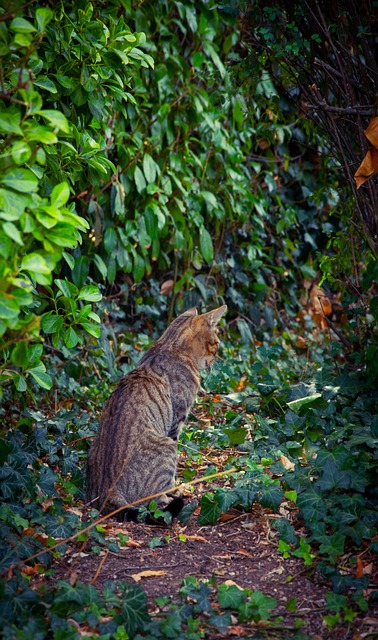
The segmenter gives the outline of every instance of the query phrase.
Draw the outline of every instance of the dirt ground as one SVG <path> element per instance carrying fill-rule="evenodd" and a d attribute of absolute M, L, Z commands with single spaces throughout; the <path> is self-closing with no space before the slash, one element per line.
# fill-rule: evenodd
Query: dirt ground
<path fill-rule="evenodd" d="M 273 515 L 257 504 L 250 513 L 230 512 L 215 526 L 198 527 L 195 513 L 186 527 L 176 523 L 168 527 L 153 526 L 137 523 L 119 523 L 111 520 L 106 526 L 107 539 L 120 541 L 120 533 L 128 538 L 122 538 L 125 546 L 117 553 L 104 549 L 99 556 L 85 548 L 73 547 L 55 567 L 54 583 L 57 579 L 71 580 L 72 585 L 78 580 L 100 586 L 108 580 L 117 580 L 137 583 L 147 592 L 150 611 L 156 613 L 160 611 L 153 599 L 159 596 L 168 596 L 173 603 L 178 600 L 182 579 L 188 576 L 206 580 L 213 577 L 218 585 L 226 581 L 231 581 L 243 588 L 260 591 L 275 598 L 279 604 L 270 617 L 283 616 L 282 629 L 295 629 L 295 619 L 303 619 L 302 636 L 316 640 L 360 640 L 366 637 L 378 637 L 378 615 L 371 612 L 357 616 L 350 625 L 328 630 L 321 616 L 330 613 L 325 607 L 325 593 L 331 589 L 321 578 L 314 567 L 304 567 L 303 560 L 295 558 L 285 559 L 277 550 L 277 539 L 269 526 Z M 219 638 L 250 637 L 253 630 L 247 623 L 242 625 L 236 623 L 235 628 L 230 627 L 228 634 L 206 632 L 205 639 L 212 640 Z M 296 613 L 288 613 L 285 604 L 295 596 L 297 600 Z M 155 542 L 161 545 L 152 548 Z"/>

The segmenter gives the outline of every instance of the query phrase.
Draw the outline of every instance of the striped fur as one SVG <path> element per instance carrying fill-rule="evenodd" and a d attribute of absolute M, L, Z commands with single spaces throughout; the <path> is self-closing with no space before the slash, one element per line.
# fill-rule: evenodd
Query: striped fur
<path fill-rule="evenodd" d="M 122 378 L 104 407 L 99 432 L 88 454 L 87 467 L 87 501 L 104 513 L 162 491 L 166 491 L 175 484 L 177 457 L 177 441 L 183 424 L 192 406 L 200 384 L 200 370 L 211 365 L 215 358 L 218 348 L 217 325 L 228 307 L 224 305 L 219 308 L 198 317 L 196 309 L 190 309 L 176 318 L 161 337 L 146 352 L 135 369 Z M 173 497 L 164 495 L 157 500 L 159 506 L 165 507 Z"/>

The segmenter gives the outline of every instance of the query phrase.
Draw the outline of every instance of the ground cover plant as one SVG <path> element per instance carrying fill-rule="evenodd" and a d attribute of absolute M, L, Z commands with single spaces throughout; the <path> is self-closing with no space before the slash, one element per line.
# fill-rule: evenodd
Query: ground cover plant
<path fill-rule="evenodd" d="M 304 110 L 294 82 L 302 91 L 315 56 L 320 56 L 319 37 L 337 37 L 333 14 L 325 14 L 326 23 L 302 23 L 302 12 L 283 7 L 213 6 L 206 2 L 131 3 L 114 1 L 106 3 L 10 3 L 0 10 L 0 388 L 2 394 L 0 444 L 0 625 L 6 638 L 138 638 L 305 637 L 356 638 L 377 634 L 376 552 L 377 548 L 377 267 L 371 211 L 373 174 L 357 195 L 327 127 L 319 128 L 319 111 Z M 104 519 L 84 501 L 85 459 L 105 401 L 114 383 L 135 365 L 141 354 L 182 308 L 196 305 L 203 311 L 226 302 L 230 311 L 222 324 L 221 351 L 213 370 L 204 374 L 203 387 L 180 443 L 179 475 L 188 501 L 178 520 L 156 528 Z M 357 169 L 365 149 L 357 147 L 356 134 L 374 118 L 347 102 L 343 75 L 339 97 L 333 83 L 328 114 L 354 118 L 347 137 L 348 159 Z M 371 106 L 370 32 L 363 18 L 347 62 L 367 69 L 360 76 L 361 107 Z M 347 35 L 352 13 L 348 3 L 342 23 Z M 152 500 L 149 509 L 155 517 L 161 516 Z M 330 66 L 326 48 L 321 69 Z"/>

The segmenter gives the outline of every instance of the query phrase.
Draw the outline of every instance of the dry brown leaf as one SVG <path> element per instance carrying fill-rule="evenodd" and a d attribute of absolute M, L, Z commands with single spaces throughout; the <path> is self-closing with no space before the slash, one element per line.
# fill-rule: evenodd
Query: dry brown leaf
<path fill-rule="evenodd" d="M 229 513 L 222 513 L 219 519 L 221 523 L 222 522 L 227 522 L 235 519 L 235 515 L 233 515 Z"/>
<path fill-rule="evenodd" d="M 282 455 L 280 457 L 280 461 L 284 468 L 288 470 L 292 470 L 295 468 L 295 464 L 291 461 L 286 456 Z"/>
<path fill-rule="evenodd" d="M 53 506 L 54 502 L 55 501 L 51 498 L 47 498 L 47 499 L 42 502 L 41 501 L 41 506 L 44 512 L 47 512 L 50 507 Z"/>
<path fill-rule="evenodd" d="M 369 141 L 374 147 L 378 148 L 378 117 L 375 117 L 371 119 L 371 120 L 368 127 L 365 132 L 365 135 Z"/>
<path fill-rule="evenodd" d="M 140 580 L 144 578 L 155 577 L 166 575 L 166 571 L 162 570 L 145 570 L 141 572 L 136 574 L 132 574 L 131 576 L 134 580 L 135 582 L 139 582 Z"/>
<path fill-rule="evenodd" d="M 378 149 L 372 147 L 367 153 L 364 159 L 354 175 L 354 178 L 356 183 L 357 189 L 367 180 L 371 177 L 378 172 Z"/>
<path fill-rule="evenodd" d="M 225 585 L 230 586 L 236 586 L 239 590 L 244 591 L 244 589 L 237 584 L 237 583 L 232 580 L 229 579 L 224 582 Z"/>
<path fill-rule="evenodd" d="M 174 280 L 171 280 L 171 279 L 164 282 L 163 282 L 160 288 L 160 293 L 164 295 L 168 295 L 173 288 L 174 286 Z"/>
<path fill-rule="evenodd" d="M 187 540 L 203 542 L 207 542 L 207 541 L 203 536 L 197 535 L 186 535 L 185 533 L 185 536 Z"/>
<path fill-rule="evenodd" d="M 22 575 L 27 576 L 31 576 L 37 574 L 35 573 L 39 573 L 38 569 L 41 565 L 35 564 L 37 565 L 31 566 L 27 566 L 29 565 L 24 566 L 21 570 Z"/>
<path fill-rule="evenodd" d="M 126 543 L 126 547 L 134 548 L 138 548 L 142 545 L 139 542 L 133 539 L 128 539 Z"/>
<path fill-rule="evenodd" d="M 235 552 L 238 554 L 240 554 L 250 558 L 253 558 L 253 555 L 246 550 L 245 549 L 241 549 Z"/>
<path fill-rule="evenodd" d="M 240 636 L 242 637 L 247 635 L 247 630 L 241 626 L 239 625 L 235 625 L 237 626 L 233 626 L 228 629 L 228 634 L 231 636 Z"/>

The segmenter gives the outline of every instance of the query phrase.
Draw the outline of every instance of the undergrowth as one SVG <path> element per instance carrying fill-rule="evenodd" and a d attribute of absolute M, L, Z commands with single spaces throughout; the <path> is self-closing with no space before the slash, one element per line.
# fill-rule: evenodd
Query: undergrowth
<path fill-rule="evenodd" d="M 282 333 L 271 337 L 231 331 L 224 339 L 216 366 L 204 376 L 202 389 L 180 445 L 184 462 L 180 479 L 190 484 L 215 473 L 229 471 L 222 480 L 210 479 L 201 497 L 198 516 L 193 516 L 195 501 L 186 507 L 180 517 L 183 522 L 196 517 L 199 525 L 216 524 L 221 515 L 233 508 L 247 513 L 255 502 L 277 515 L 273 525 L 274 539 L 284 558 L 299 557 L 311 570 L 315 567 L 332 588 L 324 621 L 330 627 L 347 621 L 368 608 L 367 597 L 374 598 L 360 555 L 377 551 L 377 471 L 378 401 L 376 392 L 367 386 L 363 372 L 344 363 L 337 343 L 326 343 L 326 337 L 318 332 L 309 335 L 305 349 L 299 348 L 296 333 Z M 41 397 L 38 409 L 22 405 L 22 395 L 12 407 L 4 403 L 2 413 L 11 427 L 0 438 L 0 471 L 2 502 L 0 509 L 1 551 L 0 623 L 8 638 L 80 638 L 80 629 L 90 630 L 96 638 L 200 638 L 204 628 L 227 629 L 231 617 L 263 624 L 268 637 L 274 637 L 274 601 L 260 592 L 235 591 L 224 585 L 217 592 L 219 608 L 216 612 L 208 610 L 208 591 L 216 587 L 188 577 L 182 588 L 182 602 L 161 609 L 158 617 L 149 615 L 144 591 L 137 585 L 108 583 L 102 591 L 91 585 L 61 581 L 48 588 L 45 582 L 70 546 L 84 544 L 88 552 L 100 553 L 105 547 L 118 554 L 122 542 L 108 539 L 97 512 L 84 507 L 84 470 L 86 454 L 98 425 L 99 415 L 111 384 L 134 365 L 152 338 L 140 330 L 134 335 L 121 330 L 117 346 L 110 347 L 108 338 L 80 353 L 82 357 L 62 368 L 57 358 L 55 364 L 56 397 Z M 285 517 L 278 511 L 283 502 L 287 507 Z M 288 630 L 288 637 L 296 637 L 296 629 Z"/>

